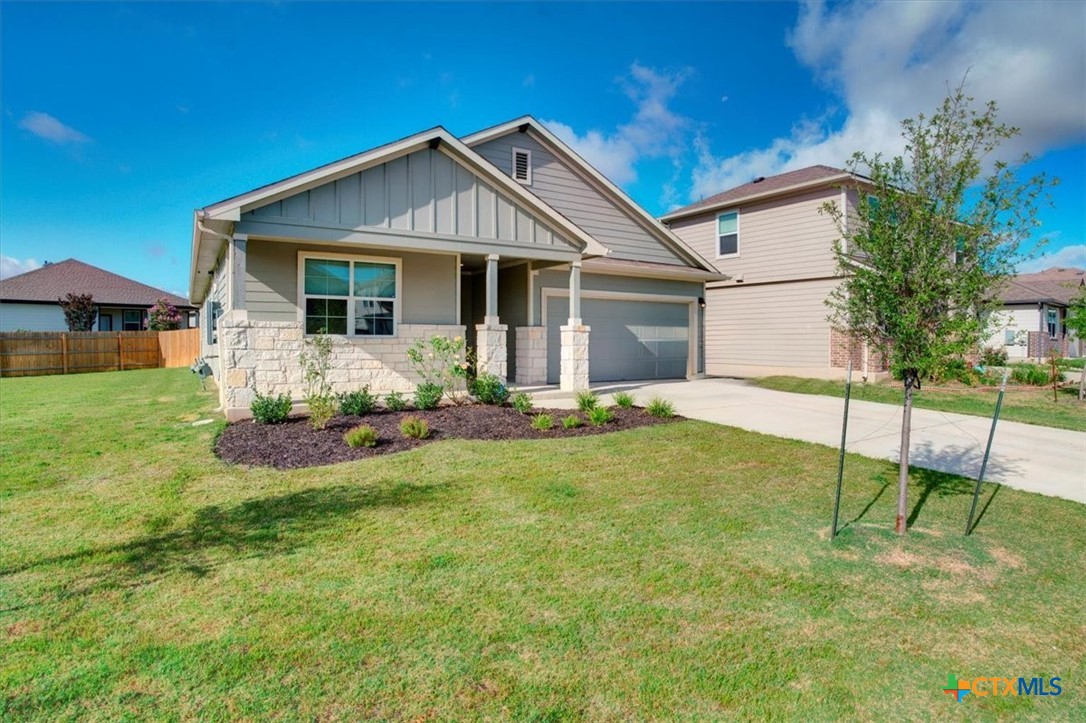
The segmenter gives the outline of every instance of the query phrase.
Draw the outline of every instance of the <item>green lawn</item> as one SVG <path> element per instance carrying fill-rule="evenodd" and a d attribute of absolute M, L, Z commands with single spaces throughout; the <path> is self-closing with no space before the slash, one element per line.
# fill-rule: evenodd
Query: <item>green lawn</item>
<path fill-rule="evenodd" d="M 837 452 L 831 449 L 695 422 L 562 441 L 440 442 L 406 454 L 292 473 L 227 467 L 209 451 L 220 424 L 193 427 L 216 403 L 187 370 L 148 371 L 0 380 L 0 635 L 0 718 L 5 719 L 514 719 L 985 719 L 1086 720 L 1086 575 L 1086 506 L 988 486 L 975 535 L 961 536 L 971 485 L 967 480 L 916 470 L 912 488 L 913 532 L 904 540 L 891 534 L 896 468 L 885 462 L 850 457 L 842 517 L 848 527 L 833 545 L 827 539 Z M 1064 693 L 1058 698 L 969 696 L 959 704 L 940 691 L 949 676 L 1060 676 Z"/>
<path fill-rule="evenodd" d="M 1076 385 L 1061 388 L 1054 403 L 1051 387 L 1008 386 L 1001 413 L 1002 420 L 1081 431 L 1086 431 L 1086 403 L 1078 401 Z M 962 385 L 923 386 L 914 396 L 915 407 L 954 413 L 968 414 L 992 418 L 998 395 L 998 388 L 973 388 Z M 811 379 L 785 376 L 772 376 L 751 380 L 753 384 L 764 388 L 788 392 L 843 397 L 845 389 L 844 381 Z M 900 382 L 892 381 L 864 383 L 855 382 L 852 387 L 852 399 L 891 404 L 900 406 L 903 402 L 903 390 Z"/>

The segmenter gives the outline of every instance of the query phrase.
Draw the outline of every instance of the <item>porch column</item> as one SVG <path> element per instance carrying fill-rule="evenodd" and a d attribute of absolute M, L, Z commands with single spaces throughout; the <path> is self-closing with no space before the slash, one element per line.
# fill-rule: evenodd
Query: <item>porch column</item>
<path fill-rule="evenodd" d="M 247 240 L 247 234 L 234 234 L 230 242 L 229 255 L 230 266 L 229 271 L 229 285 L 231 296 L 231 309 L 238 310 L 245 309 L 246 256 Z"/>
<path fill-rule="evenodd" d="M 568 324 L 560 327 L 561 348 L 560 353 L 560 389 L 564 391 L 572 391 L 589 388 L 589 338 L 590 328 L 584 325 L 581 316 L 581 261 L 571 262 L 570 276 L 569 315 Z"/>
<path fill-rule="evenodd" d="M 486 257 L 486 305 L 484 323 L 476 326 L 476 350 L 477 368 L 480 373 L 485 372 L 496 376 L 506 383 L 508 374 L 507 351 L 507 325 L 501 324 L 498 312 L 498 267 L 499 255 L 491 254 Z"/>

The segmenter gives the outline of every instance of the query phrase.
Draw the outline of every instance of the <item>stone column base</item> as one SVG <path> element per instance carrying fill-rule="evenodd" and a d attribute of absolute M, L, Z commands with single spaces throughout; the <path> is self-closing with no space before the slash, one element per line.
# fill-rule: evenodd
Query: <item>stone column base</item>
<path fill-rule="evenodd" d="M 508 326 L 503 324 L 481 324 L 476 326 L 476 364 L 478 373 L 489 373 L 499 378 L 503 384 L 507 382 L 508 367 L 507 346 L 507 332 Z"/>
<path fill-rule="evenodd" d="M 582 325 L 571 326 L 565 325 L 560 327 L 561 336 L 560 365 L 560 390 L 565 391 L 574 391 L 589 388 L 589 339 L 590 327 Z"/>
<path fill-rule="evenodd" d="M 547 378 L 547 339 L 545 326 L 526 326 L 515 328 L 516 340 L 516 384 L 528 385 L 546 384 Z"/>

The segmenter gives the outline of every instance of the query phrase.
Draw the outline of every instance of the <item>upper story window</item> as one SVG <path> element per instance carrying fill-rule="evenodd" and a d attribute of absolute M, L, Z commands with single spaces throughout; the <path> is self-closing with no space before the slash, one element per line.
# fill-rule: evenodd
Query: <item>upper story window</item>
<path fill-rule="evenodd" d="M 734 256 L 739 255 L 739 212 L 734 212 L 720 214 L 717 218 L 718 230 L 717 228 L 717 257 Z"/>
<path fill-rule="evenodd" d="M 304 316 L 305 334 L 319 333 L 387 337 L 395 336 L 399 312 L 398 292 L 400 285 L 400 263 L 398 259 L 372 259 L 360 257 L 324 257 L 302 256 L 301 306 Z"/>
<path fill-rule="evenodd" d="M 527 149 L 512 148 L 512 173 L 514 180 L 525 185 L 531 185 L 532 179 L 531 151 Z"/>

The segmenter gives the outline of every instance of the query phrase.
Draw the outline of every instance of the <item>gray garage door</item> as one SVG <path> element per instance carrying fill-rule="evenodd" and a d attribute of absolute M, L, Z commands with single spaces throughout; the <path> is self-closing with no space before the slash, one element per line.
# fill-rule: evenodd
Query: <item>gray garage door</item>
<path fill-rule="evenodd" d="M 590 379 L 594 382 L 628 380 L 685 378 L 687 371 L 689 325 L 689 306 L 683 303 L 625 301 L 582 298 L 582 319 L 591 329 L 589 339 Z M 560 371 L 560 327 L 568 320 L 568 297 L 547 297 L 547 319 L 548 383 L 558 383 Z"/>

